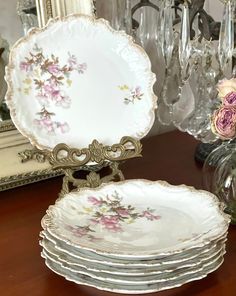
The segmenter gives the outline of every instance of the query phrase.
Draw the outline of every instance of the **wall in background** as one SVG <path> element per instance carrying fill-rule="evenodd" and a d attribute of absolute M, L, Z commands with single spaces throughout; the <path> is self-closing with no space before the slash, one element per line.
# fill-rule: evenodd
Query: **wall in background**
<path fill-rule="evenodd" d="M 3 38 L 8 40 L 8 41 L 11 45 L 20 38 L 23 34 L 21 23 L 16 11 L 17 0 L 10 0 L 8 1 L 0 0 L 0 34 Z"/>

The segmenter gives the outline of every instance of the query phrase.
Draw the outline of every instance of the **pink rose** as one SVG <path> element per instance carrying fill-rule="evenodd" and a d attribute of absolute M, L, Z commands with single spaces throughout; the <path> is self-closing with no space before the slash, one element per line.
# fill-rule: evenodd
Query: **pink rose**
<path fill-rule="evenodd" d="M 220 98 L 223 98 L 228 94 L 232 92 L 236 92 L 236 78 L 233 78 L 229 80 L 225 79 L 224 79 L 219 82 L 217 86 L 217 91 L 218 89 L 219 94 L 218 94 Z"/>
<path fill-rule="evenodd" d="M 236 92 L 231 92 L 229 93 L 225 96 L 223 100 L 223 104 L 226 106 L 232 106 L 236 107 Z"/>
<path fill-rule="evenodd" d="M 219 110 L 215 111 L 214 116 L 213 114 L 212 122 L 213 132 L 218 135 L 221 139 L 231 139 L 235 137 L 236 133 L 235 127 L 236 121 L 236 108 L 227 106 L 222 106 Z"/>

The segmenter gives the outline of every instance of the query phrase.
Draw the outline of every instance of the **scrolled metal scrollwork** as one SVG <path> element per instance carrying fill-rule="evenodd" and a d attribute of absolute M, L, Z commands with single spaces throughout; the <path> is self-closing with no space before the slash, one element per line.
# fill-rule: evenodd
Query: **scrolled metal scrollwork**
<path fill-rule="evenodd" d="M 49 155 L 49 152 L 45 150 L 40 150 L 36 148 L 34 149 L 27 149 L 23 151 L 18 153 L 18 154 L 20 158 L 22 163 L 24 163 L 30 160 L 35 160 L 40 163 L 44 163 L 48 159 Z"/>
<path fill-rule="evenodd" d="M 49 161 L 54 169 L 65 168 L 72 168 L 84 166 L 89 164 L 90 165 L 94 163 L 102 165 L 106 162 L 121 161 L 136 157 L 141 157 L 142 147 L 140 141 L 130 137 L 123 137 L 119 144 L 115 144 L 111 146 L 105 146 L 95 140 L 86 148 L 81 149 L 75 148 L 71 148 L 65 144 L 58 144 L 53 150 L 49 158 Z"/>
<path fill-rule="evenodd" d="M 130 137 L 123 137 L 119 144 L 115 144 L 111 146 L 104 145 L 95 140 L 86 148 L 81 149 L 75 148 L 71 148 L 65 144 L 58 144 L 50 154 L 49 161 L 53 169 L 63 169 L 65 176 L 64 176 L 62 189 L 59 196 L 61 198 L 72 190 L 79 190 L 80 188 L 87 187 L 94 188 L 99 186 L 103 183 L 109 182 L 117 179 L 120 180 L 124 180 L 124 176 L 119 167 L 120 162 L 136 157 L 141 157 L 142 147 L 140 141 Z M 105 167 L 110 167 L 111 173 L 101 177 L 100 170 Z M 76 178 L 75 173 L 84 170 L 89 172 L 85 178 L 77 177 Z"/>
<path fill-rule="evenodd" d="M 75 177 L 74 174 L 77 170 L 75 169 L 68 168 L 64 170 L 65 174 L 63 181 L 62 189 L 59 195 L 59 198 L 63 198 L 65 194 L 75 190 L 77 191 L 78 189 L 86 187 L 91 188 L 95 188 L 99 186 L 103 183 L 107 183 L 108 182 L 113 181 L 116 179 L 121 180 L 119 181 L 124 180 L 124 176 L 122 172 L 119 168 L 119 163 L 117 162 L 113 162 L 107 165 L 112 169 L 110 174 L 103 177 L 102 178 L 98 172 L 92 171 L 87 175 L 85 179 Z"/>
<path fill-rule="evenodd" d="M 109 146 L 110 145 L 104 145 L 95 140 L 86 148 L 79 149 L 77 148 L 72 148 L 65 144 L 58 144 L 52 151 L 40 150 L 36 148 L 23 151 L 18 154 L 22 162 L 26 162 L 32 160 L 36 160 L 39 162 L 49 161 L 52 167 L 50 168 L 56 171 L 63 171 L 65 175 L 64 174 L 62 189 L 59 196 L 61 198 L 72 190 L 79 190 L 80 188 L 87 187 L 94 188 L 99 186 L 103 183 L 109 182 L 115 180 L 124 180 L 124 176 L 122 172 L 119 168 L 120 163 L 126 160 L 137 157 L 141 157 L 142 147 L 140 141 L 130 137 L 123 137 L 120 142 L 120 143 Z M 111 172 L 103 177 L 101 177 L 100 172 L 104 167 L 109 167 Z M 87 173 L 86 178 L 76 177 L 75 173 L 81 171 L 86 171 Z"/>

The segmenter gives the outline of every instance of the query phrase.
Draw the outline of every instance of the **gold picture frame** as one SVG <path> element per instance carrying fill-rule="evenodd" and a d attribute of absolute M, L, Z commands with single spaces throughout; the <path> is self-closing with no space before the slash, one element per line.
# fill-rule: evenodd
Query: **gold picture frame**
<path fill-rule="evenodd" d="M 38 19 L 39 27 L 41 27 L 45 26 L 50 18 L 54 18 L 58 16 L 65 16 L 73 13 L 77 13 L 81 14 L 90 15 L 90 16 L 94 15 L 94 5 L 93 0 L 36 0 L 36 3 Z"/>

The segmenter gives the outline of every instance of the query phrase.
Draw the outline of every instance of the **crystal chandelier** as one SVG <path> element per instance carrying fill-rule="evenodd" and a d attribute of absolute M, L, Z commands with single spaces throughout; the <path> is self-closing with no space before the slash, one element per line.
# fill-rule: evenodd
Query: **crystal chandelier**
<path fill-rule="evenodd" d="M 221 23 L 216 22 L 204 9 L 205 0 L 184 1 L 180 0 L 142 0 L 138 1 L 132 0 L 97 0 L 96 3 L 98 16 L 103 16 L 111 21 L 112 26 L 116 29 L 125 29 L 127 33 L 132 34 L 136 41 L 146 50 L 150 57 L 153 69 L 157 76 L 157 82 L 155 86 L 155 91 L 159 98 L 158 103 L 157 117 L 164 126 L 172 124 L 182 131 L 187 132 L 203 142 L 213 142 L 217 137 L 211 132 L 210 117 L 217 103 L 216 83 L 225 77 L 230 78 L 236 71 L 232 69 L 232 61 L 234 54 L 234 22 L 235 0 L 225 1 Z"/>

